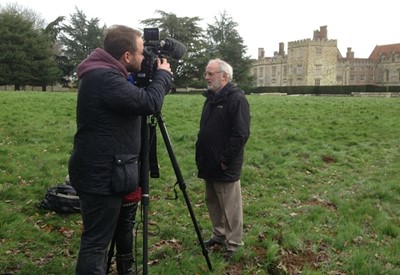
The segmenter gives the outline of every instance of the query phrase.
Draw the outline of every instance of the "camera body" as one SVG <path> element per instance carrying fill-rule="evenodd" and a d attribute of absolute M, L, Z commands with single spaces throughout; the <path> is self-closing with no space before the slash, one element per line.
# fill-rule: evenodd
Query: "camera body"
<path fill-rule="evenodd" d="M 166 58 L 171 57 L 178 60 L 182 58 L 186 52 L 186 46 L 176 40 L 171 38 L 167 38 L 164 40 L 160 40 L 158 28 L 144 28 L 144 59 L 141 65 L 141 71 L 135 75 L 135 85 L 139 87 L 147 87 L 151 82 L 153 78 L 154 74 L 157 69 L 156 60 L 158 58 Z"/>
<path fill-rule="evenodd" d="M 142 62 L 141 67 L 141 71 L 136 74 L 135 81 L 135 85 L 139 87 L 147 87 L 150 83 L 152 79 L 156 69 L 156 59 L 161 57 L 160 47 L 159 28 L 144 28 L 144 51 L 143 53 L 145 58 Z"/>

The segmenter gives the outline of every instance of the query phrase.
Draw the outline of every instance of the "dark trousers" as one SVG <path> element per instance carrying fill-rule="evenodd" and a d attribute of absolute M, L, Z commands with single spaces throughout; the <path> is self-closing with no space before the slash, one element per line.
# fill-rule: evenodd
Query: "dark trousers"
<path fill-rule="evenodd" d="M 81 237 L 80 249 L 77 262 L 76 271 L 76 275 L 88 275 L 90 274 L 105 275 L 106 271 L 108 248 L 112 239 L 115 229 L 116 228 L 122 205 L 122 196 L 102 196 L 83 193 L 79 194 L 80 200 L 81 214 L 83 222 L 83 231 Z"/>
<path fill-rule="evenodd" d="M 121 209 L 119 218 L 117 226 L 114 234 L 113 241 L 115 244 L 117 252 L 115 256 L 117 271 L 119 275 L 134 275 L 133 268 L 134 261 L 133 252 L 133 241 L 134 237 L 133 233 L 135 222 L 136 211 L 138 206 L 137 202 L 134 203 L 128 203 L 123 205 Z M 111 256 L 114 252 L 114 248 L 115 247 L 111 246 L 108 256 L 108 264 L 111 265 Z"/>
<path fill-rule="evenodd" d="M 121 209 L 116 230 L 115 229 L 114 237 L 117 253 L 117 254 L 122 255 L 128 254 L 132 253 L 133 249 L 133 233 L 135 222 L 136 211 L 138 206 L 137 202 L 134 203 L 124 204 Z"/>

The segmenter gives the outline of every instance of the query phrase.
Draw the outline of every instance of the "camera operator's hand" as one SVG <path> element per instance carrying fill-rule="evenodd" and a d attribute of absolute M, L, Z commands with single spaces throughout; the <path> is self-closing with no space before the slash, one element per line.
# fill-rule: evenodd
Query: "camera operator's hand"
<path fill-rule="evenodd" d="M 159 59 L 161 58 L 157 58 L 157 69 L 161 69 L 166 70 L 171 73 L 172 73 L 171 70 L 170 63 L 167 62 L 169 61 L 165 58 Z"/>

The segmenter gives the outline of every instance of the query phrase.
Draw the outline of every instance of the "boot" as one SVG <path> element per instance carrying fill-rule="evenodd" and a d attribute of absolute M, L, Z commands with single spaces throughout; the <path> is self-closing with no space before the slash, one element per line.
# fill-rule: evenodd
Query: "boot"
<path fill-rule="evenodd" d="M 116 254 L 116 259 L 117 271 L 118 275 L 133 275 L 133 264 L 134 262 L 133 253 L 128 253 L 130 254 Z"/>

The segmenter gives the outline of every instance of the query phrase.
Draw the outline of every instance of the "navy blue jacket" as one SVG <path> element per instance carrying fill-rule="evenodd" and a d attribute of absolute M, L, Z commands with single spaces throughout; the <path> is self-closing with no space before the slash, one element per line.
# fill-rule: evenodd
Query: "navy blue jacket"
<path fill-rule="evenodd" d="M 74 146 L 69 162 L 69 174 L 72 186 L 79 192 L 84 192 L 93 194 L 108 195 L 113 194 L 111 187 L 112 175 L 116 155 L 132 155 L 139 156 L 141 147 L 141 120 L 142 116 L 153 114 L 161 110 L 165 94 L 172 87 L 172 76 L 167 70 L 157 70 L 151 84 L 145 89 L 134 86 L 127 79 L 127 72 L 116 63 L 108 65 L 108 62 L 115 62 L 105 52 L 100 50 L 92 59 L 90 57 L 79 65 L 85 70 L 77 70 L 80 81 L 77 103 L 77 131 L 74 138 Z M 93 61 L 97 55 L 97 60 Z"/>
<path fill-rule="evenodd" d="M 210 91 L 205 91 L 206 100 L 204 104 L 200 122 L 200 127 L 196 144 L 196 162 L 198 170 L 198 177 L 207 180 L 226 182 L 232 182 L 240 179 L 244 154 L 244 147 L 250 135 L 250 107 L 243 91 L 229 82 L 223 89 L 216 94 Z M 228 167 L 224 172 L 221 167 L 221 161 Z"/>

